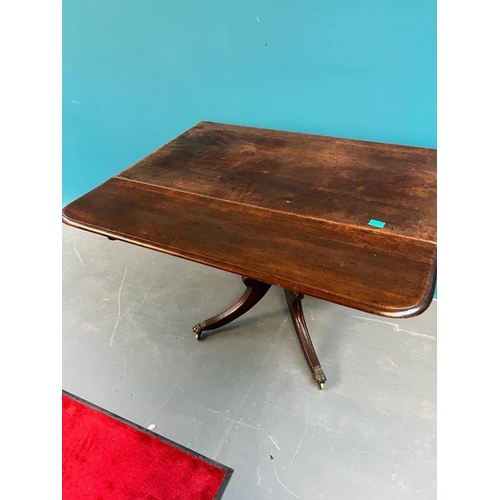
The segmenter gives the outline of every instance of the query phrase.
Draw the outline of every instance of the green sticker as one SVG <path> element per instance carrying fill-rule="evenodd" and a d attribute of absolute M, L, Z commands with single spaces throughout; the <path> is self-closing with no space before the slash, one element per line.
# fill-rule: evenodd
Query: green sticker
<path fill-rule="evenodd" d="M 383 228 L 385 226 L 385 222 L 373 219 L 371 219 L 368 223 L 368 225 L 379 228 Z"/>

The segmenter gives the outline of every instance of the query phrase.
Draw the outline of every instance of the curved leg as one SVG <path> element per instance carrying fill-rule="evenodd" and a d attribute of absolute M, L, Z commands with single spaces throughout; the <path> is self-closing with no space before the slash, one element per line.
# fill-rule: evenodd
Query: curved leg
<path fill-rule="evenodd" d="M 309 334 L 303 313 L 302 304 L 303 295 L 289 290 L 285 289 L 285 294 L 292 319 L 296 332 L 306 359 L 313 374 L 314 379 L 322 390 L 327 379 L 323 371 Z"/>
<path fill-rule="evenodd" d="M 202 340 L 202 332 L 216 329 L 225 325 L 235 320 L 248 311 L 262 299 L 272 285 L 249 278 L 243 277 L 243 281 L 247 287 L 241 298 L 232 306 L 223 312 L 217 315 L 199 323 L 193 327 L 197 340 Z"/>

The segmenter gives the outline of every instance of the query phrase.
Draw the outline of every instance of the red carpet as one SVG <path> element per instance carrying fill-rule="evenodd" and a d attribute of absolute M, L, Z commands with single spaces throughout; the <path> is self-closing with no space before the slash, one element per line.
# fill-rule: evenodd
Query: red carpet
<path fill-rule="evenodd" d="M 178 499 L 207 500 L 220 499 L 232 472 L 228 467 L 221 465 L 121 418 L 63 391 L 62 400 L 62 465 L 63 500 L 163 500 Z"/>

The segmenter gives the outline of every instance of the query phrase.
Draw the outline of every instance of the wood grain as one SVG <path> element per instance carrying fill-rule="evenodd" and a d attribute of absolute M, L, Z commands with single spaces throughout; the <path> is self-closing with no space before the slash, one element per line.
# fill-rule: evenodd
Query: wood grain
<path fill-rule="evenodd" d="M 63 221 L 71 225 L 222 269 L 364 311 L 391 317 L 411 316 L 422 312 L 431 303 L 436 273 L 436 151 L 432 150 L 202 122 L 136 164 L 69 205 L 63 210 Z M 378 219 L 387 223 L 382 230 L 367 226 L 369 219 Z"/>
<path fill-rule="evenodd" d="M 333 138 L 311 135 L 202 122 L 118 176 L 122 178 L 252 206 L 302 215 L 307 217 L 364 227 L 371 218 L 386 222 L 385 232 L 436 241 L 436 150 Z"/>

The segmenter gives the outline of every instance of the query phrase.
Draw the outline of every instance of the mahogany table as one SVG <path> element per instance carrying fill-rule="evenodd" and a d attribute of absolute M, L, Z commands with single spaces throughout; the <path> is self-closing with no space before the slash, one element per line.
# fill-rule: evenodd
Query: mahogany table
<path fill-rule="evenodd" d="M 220 314 L 197 324 L 193 329 L 198 340 L 203 339 L 203 332 L 221 327 L 245 313 L 263 297 L 272 284 L 283 288 L 298 338 L 316 382 L 322 389 L 326 380 L 308 331 L 300 302 L 305 294 L 366 312 L 389 317 L 410 317 L 421 313 L 431 304 L 436 277 L 436 150 L 245 127 L 208 122 L 200 122 L 164 146 L 65 207 L 62 221 L 72 226 L 242 275 L 246 290 L 238 302 Z"/>

